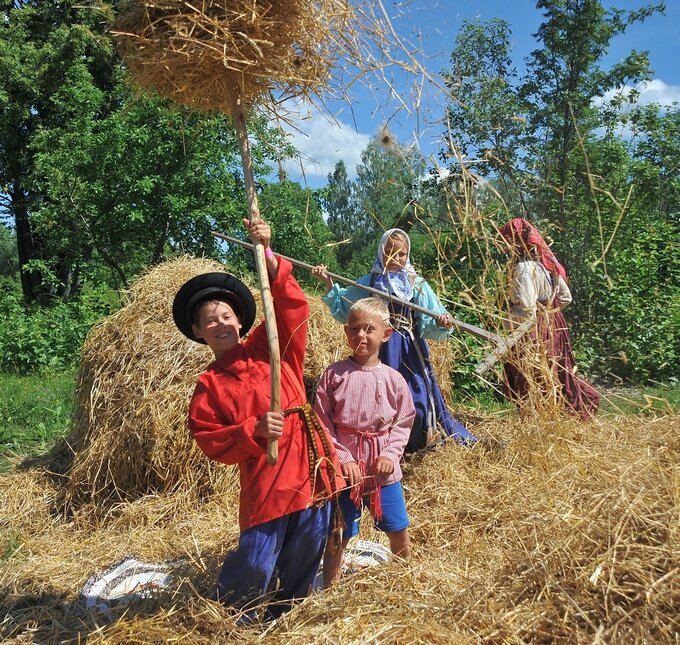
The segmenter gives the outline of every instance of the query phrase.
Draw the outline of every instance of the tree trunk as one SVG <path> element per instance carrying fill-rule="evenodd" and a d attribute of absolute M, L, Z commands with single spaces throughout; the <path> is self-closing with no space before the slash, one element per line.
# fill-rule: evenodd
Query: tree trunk
<path fill-rule="evenodd" d="M 10 211 L 14 213 L 16 233 L 17 247 L 22 290 L 25 300 L 31 302 L 39 298 L 42 282 L 40 274 L 36 270 L 28 271 L 24 268 L 26 263 L 35 258 L 35 249 L 31 227 L 27 200 L 19 181 L 15 181 L 9 193 L 11 201 Z"/>

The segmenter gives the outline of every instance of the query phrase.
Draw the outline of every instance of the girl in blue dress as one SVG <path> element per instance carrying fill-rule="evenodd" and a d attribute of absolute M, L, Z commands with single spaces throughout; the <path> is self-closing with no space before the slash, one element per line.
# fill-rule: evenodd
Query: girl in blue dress
<path fill-rule="evenodd" d="M 375 288 L 402 300 L 412 302 L 437 314 L 431 317 L 389 300 L 391 322 L 395 331 L 381 347 L 379 357 L 383 363 L 399 371 L 407 381 L 416 406 L 416 417 L 405 452 L 413 453 L 434 442 L 439 429 L 447 436 L 464 445 L 473 445 L 478 439 L 448 412 L 431 364 L 429 349 L 425 339 L 440 341 L 446 340 L 453 321 L 425 279 L 418 275 L 410 262 L 410 239 L 402 229 L 389 229 L 381 238 L 372 272 L 356 280 L 360 284 Z M 312 273 L 326 283 L 328 291 L 323 300 L 336 320 L 345 325 L 350 307 L 357 300 L 372 295 L 356 286 L 344 287 L 333 283 L 324 265 L 313 268 Z"/>

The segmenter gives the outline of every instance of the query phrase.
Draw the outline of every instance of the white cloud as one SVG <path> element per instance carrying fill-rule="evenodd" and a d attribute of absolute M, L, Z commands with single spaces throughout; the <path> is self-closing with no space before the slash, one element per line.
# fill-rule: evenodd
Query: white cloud
<path fill-rule="evenodd" d="M 671 107 L 673 103 L 680 103 L 680 86 L 668 84 L 658 79 L 638 84 L 635 88 L 627 85 L 608 92 L 601 98 L 597 99 L 594 103 L 598 106 L 605 105 L 618 96 L 628 97 L 634 88 L 639 94 L 634 104 L 624 103 L 617 108 L 620 115 L 626 114 L 635 106 L 642 106 L 652 104 L 658 104 L 662 109 Z M 634 134 L 629 125 L 621 125 L 617 135 L 625 140 L 630 140 Z M 604 135 L 604 129 L 597 129 L 597 134 Z"/>
<path fill-rule="evenodd" d="M 294 121 L 296 130 L 289 126 L 284 127 L 289 134 L 291 142 L 300 153 L 300 159 L 287 160 L 284 168 L 292 180 L 302 180 L 303 176 L 301 165 L 304 170 L 304 177 L 309 182 L 318 179 L 326 180 L 328 174 L 332 173 L 338 160 L 344 161 L 349 176 L 354 178 L 356 166 L 361 163 L 361 154 L 368 144 L 371 135 L 358 133 L 354 127 L 338 119 L 334 119 L 313 109 Z"/>
<path fill-rule="evenodd" d="M 601 99 L 596 103 L 600 104 L 610 102 L 615 96 L 622 94 L 625 96 L 629 96 L 632 89 L 634 89 L 639 92 L 637 103 L 639 105 L 647 105 L 652 103 L 656 103 L 663 107 L 669 107 L 675 102 L 680 102 L 680 85 L 670 85 L 659 79 L 654 79 L 647 82 L 641 83 L 634 88 L 630 86 L 625 86 L 615 90 L 611 90 Z"/>
<path fill-rule="evenodd" d="M 642 88 L 639 102 L 643 104 L 656 103 L 660 105 L 668 107 L 675 102 L 680 102 L 680 86 L 676 85 L 669 85 L 659 79 L 653 79 Z"/>

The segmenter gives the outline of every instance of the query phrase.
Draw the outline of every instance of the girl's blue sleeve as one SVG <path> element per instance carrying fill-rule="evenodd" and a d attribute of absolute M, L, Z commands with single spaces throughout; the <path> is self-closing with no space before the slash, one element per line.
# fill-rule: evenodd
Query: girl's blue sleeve
<path fill-rule="evenodd" d="M 427 282 L 422 277 L 418 277 L 414 286 L 415 288 L 414 302 L 420 306 L 439 314 L 446 314 L 447 312 L 434 292 Z M 421 337 L 437 341 L 443 341 L 448 337 L 450 330 L 438 326 L 435 319 L 419 312 L 418 316 L 419 320 L 418 327 Z"/>
<path fill-rule="evenodd" d="M 371 296 L 370 292 L 365 291 L 355 286 L 343 287 L 336 283 L 324 297 L 323 301 L 328 307 L 333 318 L 342 324 L 346 324 L 349 310 L 352 304 L 357 300 Z M 359 277 L 358 284 L 370 285 L 370 275 Z"/>

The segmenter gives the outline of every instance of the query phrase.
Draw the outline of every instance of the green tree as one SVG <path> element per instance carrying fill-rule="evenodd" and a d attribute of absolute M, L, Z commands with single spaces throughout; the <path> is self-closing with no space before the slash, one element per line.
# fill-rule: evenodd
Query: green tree
<path fill-rule="evenodd" d="M 125 284 L 130 276 L 173 250 L 197 253 L 214 252 L 211 227 L 235 225 L 246 210 L 240 167 L 232 128 L 225 117 L 198 114 L 170 106 L 166 100 L 134 98 L 110 39 L 104 31 L 109 16 L 70 1 L 66 3 L 2 3 L 3 19 L 0 29 L 0 185 L 7 198 L 2 204 L 3 215 L 15 223 L 24 295 L 30 301 L 46 294 L 66 298 L 78 293 L 84 274 L 110 275 L 113 284 Z M 263 159 L 279 159 L 290 152 L 281 133 L 268 126 L 265 119 L 254 116 L 248 126 L 255 140 L 252 147 L 256 176 L 270 172 Z"/>
<path fill-rule="evenodd" d="M 11 276 L 15 275 L 18 269 L 16 238 L 13 231 L 9 230 L 5 225 L 0 224 L 0 276 Z"/>
<path fill-rule="evenodd" d="M 488 240 L 494 236 L 494 226 L 507 218 L 507 206 L 514 216 L 513 196 L 521 202 L 521 209 L 554 243 L 555 251 L 569 271 L 574 300 L 568 314 L 582 367 L 595 364 L 600 373 L 612 372 L 637 378 L 669 376 L 677 363 L 678 334 L 671 331 L 678 318 L 677 271 L 678 156 L 675 147 L 677 135 L 674 111 L 664 115 L 657 107 L 634 109 L 637 93 L 620 91 L 613 101 L 602 103 L 608 92 L 652 77 L 646 52 L 632 52 L 607 70 L 601 64 L 613 38 L 622 36 L 630 26 L 664 12 L 663 3 L 634 10 L 605 9 L 598 0 L 538 0 L 537 7 L 545 17 L 536 35 L 540 46 L 528 56 L 526 76 L 518 80 L 509 66 L 508 33 L 502 24 L 465 26 L 452 57 L 452 71 L 446 77 L 453 96 L 448 115 L 456 134 L 450 138 L 465 154 L 486 154 L 485 174 L 492 191 L 479 191 L 480 182 L 470 191 L 463 177 L 459 188 L 449 190 L 451 219 L 460 225 L 459 253 L 473 268 L 475 255 L 483 258 L 485 268 L 497 263 Z M 451 287 L 468 294 L 482 312 L 492 304 L 481 282 L 485 280 L 493 287 L 494 273 L 479 269 L 479 277 L 449 263 Z M 455 150 L 448 144 L 441 157 L 450 159 Z M 622 125 L 634 134 L 629 140 L 620 135 Z M 516 126 L 515 113 L 526 123 Z M 631 103 L 625 113 L 620 108 L 624 102 Z M 502 131 L 494 132 L 495 117 Z M 446 189 L 455 182 L 440 183 Z M 485 113 L 485 103 L 493 107 Z M 502 283 L 502 271 L 496 281 Z"/>
<path fill-rule="evenodd" d="M 328 227 L 338 245 L 336 251 L 338 260 L 342 266 L 350 259 L 357 246 L 356 242 L 353 243 L 355 234 L 358 230 L 358 223 L 359 215 L 355 201 L 354 191 L 355 187 L 353 182 L 349 178 L 344 161 L 340 160 L 336 164 L 333 174 L 329 173 L 327 177 L 328 182 L 322 194 L 322 203 L 327 215 L 327 221 Z"/>
<path fill-rule="evenodd" d="M 667 111 L 663 111 L 657 104 L 640 107 L 630 112 L 624 123 L 630 127 L 634 136 L 633 141 L 634 174 L 637 179 L 635 195 L 636 199 L 646 206 L 648 213 L 657 213 L 669 223 L 680 228 L 680 105 L 676 103 Z"/>
<path fill-rule="evenodd" d="M 322 263 L 327 265 L 332 271 L 335 267 L 335 261 L 331 246 L 333 237 L 323 218 L 320 196 L 313 190 L 301 187 L 297 182 L 284 181 L 279 183 L 264 184 L 259 195 L 259 199 L 262 215 L 272 227 L 273 247 L 289 257 L 314 265 Z M 317 285 L 317 281 L 311 278 L 309 273 L 299 269 L 296 273 L 300 281 Z"/>
<path fill-rule="evenodd" d="M 680 173 L 680 110 L 678 105 L 667 111 L 656 105 L 634 107 L 618 118 L 630 127 L 631 137 L 625 140 L 619 139 L 611 129 L 591 153 L 593 157 L 606 151 L 612 160 L 605 169 L 609 194 L 626 195 L 616 227 L 607 240 L 607 275 L 602 271 L 603 261 L 596 263 L 596 276 L 600 278 L 598 295 L 602 310 L 589 334 L 593 341 L 597 365 L 621 377 L 665 379 L 680 377 L 680 244 Z M 611 357 L 608 362 L 601 357 Z"/>
<path fill-rule="evenodd" d="M 328 176 L 328 184 L 323 193 L 322 201 L 328 216 L 328 225 L 338 244 L 337 256 L 340 266 L 352 275 L 363 273 L 372 263 L 376 244 L 383 231 L 392 227 L 410 228 L 415 222 L 416 205 L 422 194 L 422 186 L 426 171 L 426 162 L 420 153 L 397 143 L 386 128 L 373 137 L 361 155 L 361 163 L 356 167 L 357 178 L 353 181 L 349 180 L 344 162 L 338 163 L 333 174 Z"/>
<path fill-rule="evenodd" d="M 162 259 L 166 253 L 180 250 L 199 255 L 211 252 L 214 244 L 210 231 L 216 226 L 223 230 L 239 226 L 246 207 L 237 146 L 231 125 L 224 117 L 204 115 L 174 108 L 161 99 L 136 100 L 128 96 L 127 86 L 121 82 L 115 90 L 123 93 L 121 108 L 102 119 L 94 119 L 84 111 L 63 127 L 43 131 L 36 138 L 36 184 L 43 196 L 41 206 L 33 216 L 34 228 L 40 232 L 51 255 L 63 258 L 76 267 L 87 265 L 90 271 L 103 265 L 113 273 L 118 283 L 126 284 L 129 276 Z M 266 173 L 263 146 L 253 145 L 256 173 Z M 255 120 L 257 134 L 277 140 L 262 121 Z"/>
<path fill-rule="evenodd" d="M 458 34 L 450 59 L 451 67 L 442 73 L 451 98 L 446 111 L 446 129 L 442 136 L 446 147 L 439 153 L 452 178 L 464 181 L 470 170 L 478 175 L 495 177 L 504 195 L 515 200 L 523 200 L 524 176 L 520 168 L 522 145 L 526 122 L 517 93 L 518 75 L 511 62 L 510 27 L 505 20 L 493 19 L 485 24 L 465 20 Z"/>
<path fill-rule="evenodd" d="M 61 124 L 78 111 L 78 102 L 84 100 L 98 101 L 100 112 L 111 108 L 97 97 L 111 87 L 115 56 L 109 39 L 102 34 L 107 17 L 85 5 L 69 2 L 64 3 L 14 2 L 4 0 L 0 5 L 0 175 L 0 187 L 6 198 L 1 204 L 3 216 L 12 220 L 15 226 L 23 292 L 28 299 L 38 298 L 44 290 L 42 272 L 25 268 L 32 262 L 35 267 L 45 260 L 43 248 L 44 242 L 34 229 L 30 214 L 40 205 L 41 196 L 31 185 L 35 160 L 34 137 L 40 130 Z M 74 106 L 64 105 L 63 99 L 72 85 Z M 69 267 L 53 266 L 55 273 L 62 274 L 66 283 Z"/>
<path fill-rule="evenodd" d="M 417 200 L 422 182 L 426 174 L 426 161 L 417 150 L 400 145 L 387 130 L 384 129 L 371 139 L 361 156 L 362 163 L 357 168 L 357 178 L 355 184 L 356 206 L 361 216 L 358 232 L 364 239 L 372 237 L 391 227 L 395 226 L 407 229 L 413 224 L 413 205 Z"/>
<path fill-rule="evenodd" d="M 532 208 L 543 219 L 556 223 L 562 231 L 572 228 L 579 234 L 591 232 L 579 229 L 570 214 L 573 210 L 570 198 L 583 183 L 582 179 L 586 169 L 579 140 L 588 139 L 601 124 L 595 102 L 609 91 L 628 83 L 635 83 L 652 77 L 647 52 L 631 52 L 607 71 L 600 65 L 613 38 L 624 34 L 628 27 L 664 10 L 664 4 L 645 7 L 637 11 L 605 10 L 600 0 L 537 0 L 537 8 L 543 11 L 544 20 L 535 36 L 542 47 L 533 51 L 527 61 L 527 73 L 519 92 L 524 102 L 531 135 L 527 143 L 531 145 L 529 170 L 537 176 L 537 197 Z M 566 247 L 567 257 L 572 250 Z"/>

